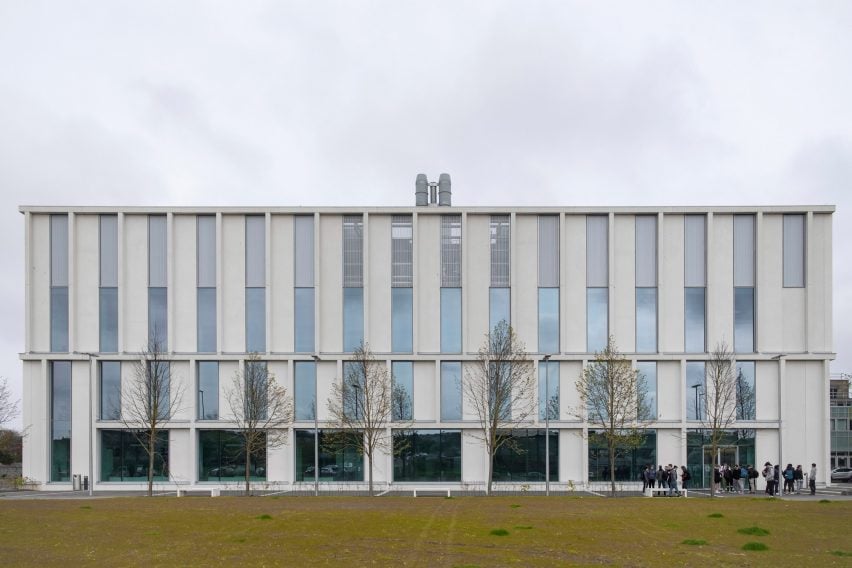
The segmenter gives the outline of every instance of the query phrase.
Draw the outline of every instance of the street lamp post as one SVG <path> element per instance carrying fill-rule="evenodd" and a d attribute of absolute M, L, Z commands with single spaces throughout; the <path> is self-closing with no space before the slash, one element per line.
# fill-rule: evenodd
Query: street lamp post
<path fill-rule="evenodd" d="M 543 358 L 545 365 L 545 391 L 544 402 L 545 424 L 545 474 L 546 496 L 549 496 L 550 474 L 549 440 L 549 360 L 552 354 L 545 354 Z"/>

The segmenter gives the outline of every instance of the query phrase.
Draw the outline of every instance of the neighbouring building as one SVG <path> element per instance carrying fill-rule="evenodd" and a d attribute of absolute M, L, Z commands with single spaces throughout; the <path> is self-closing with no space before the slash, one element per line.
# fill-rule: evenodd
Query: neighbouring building
<path fill-rule="evenodd" d="M 830 385 L 830 421 L 831 439 L 830 444 L 832 469 L 842 467 L 852 467 L 852 398 L 850 398 L 849 375 L 839 374 L 831 376 Z"/>
<path fill-rule="evenodd" d="M 542 483 L 545 469 L 545 400 L 555 400 L 549 422 L 549 460 L 553 491 L 607 480 L 607 451 L 571 411 L 579 406 L 574 381 L 610 335 L 646 377 L 653 415 L 643 446 L 617 457 L 617 478 L 634 482 L 645 464 L 685 464 L 693 470 L 693 484 L 707 484 L 710 463 L 817 463 L 822 471 L 829 471 L 829 362 L 834 358 L 832 338 L 832 206 L 683 207 L 452 206 L 448 175 L 435 185 L 419 175 L 414 207 L 93 207 L 21 206 L 26 232 L 26 322 L 23 364 L 24 475 L 51 489 L 71 489 L 72 475 L 89 476 L 96 490 L 142 488 L 148 469 L 143 450 L 120 421 L 134 362 L 153 333 L 165 342 L 172 388 L 183 388 L 182 406 L 167 422 L 154 470 L 159 488 L 208 484 L 224 487 L 240 482 L 245 456 L 230 423 L 225 388 L 253 351 L 294 397 L 295 415 L 287 444 L 254 455 L 252 476 L 270 487 L 297 488 L 314 483 L 314 419 L 323 437 L 329 418 L 325 401 L 356 346 L 366 341 L 408 398 L 405 424 L 406 450 L 377 457 L 376 481 L 398 487 L 431 483 L 449 487 L 477 486 L 486 478 L 487 460 L 459 383 L 488 331 L 499 320 L 508 320 L 525 343 L 538 375 L 540 412 L 516 434 L 523 453 L 500 452 L 495 462 L 496 488 Z M 698 420 L 708 351 L 725 340 L 736 354 L 742 404 L 719 455 L 711 457 Z M 353 452 L 328 452 L 320 442 L 319 479 L 329 487 L 364 487 L 364 459 Z"/>

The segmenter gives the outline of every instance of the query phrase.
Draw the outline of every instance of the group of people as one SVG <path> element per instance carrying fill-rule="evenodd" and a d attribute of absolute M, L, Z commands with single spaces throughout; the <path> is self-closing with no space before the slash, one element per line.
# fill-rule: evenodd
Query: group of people
<path fill-rule="evenodd" d="M 779 485 L 783 480 L 783 494 L 800 494 L 804 483 L 805 474 L 801 465 L 799 465 L 794 469 L 790 462 L 782 472 L 779 465 L 772 466 L 771 462 L 766 462 L 762 474 L 766 481 L 766 486 L 765 493 L 771 496 L 778 494 L 778 490 Z M 810 495 L 815 495 L 817 470 L 816 463 L 812 463 L 810 471 L 807 475 Z"/>
<path fill-rule="evenodd" d="M 752 493 L 756 492 L 756 481 L 759 476 L 757 470 L 751 465 L 742 465 L 736 464 L 730 467 L 727 463 L 720 466 L 715 466 L 713 471 L 715 485 L 725 492 L 744 494 L 745 492 Z"/>
<path fill-rule="evenodd" d="M 643 494 L 647 488 L 668 488 L 667 496 L 681 495 L 681 489 L 687 489 L 691 476 L 686 466 L 678 466 L 670 464 L 666 466 L 660 465 L 656 471 L 651 464 L 645 466 L 640 476 L 643 482 Z M 680 478 L 680 489 L 677 483 Z"/>

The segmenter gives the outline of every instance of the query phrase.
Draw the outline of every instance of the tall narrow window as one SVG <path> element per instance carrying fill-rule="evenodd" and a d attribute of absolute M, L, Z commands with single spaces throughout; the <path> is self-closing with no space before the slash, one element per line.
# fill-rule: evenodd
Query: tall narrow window
<path fill-rule="evenodd" d="M 219 417 L 218 406 L 219 408 L 219 363 L 215 361 L 201 361 L 197 363 L 198 401 L 197 415 L 199 420 L 217 420 Z"/>
<path fill-rule="evenodd" d="M 546 419 L 553 420 L 559 419 L 560 404 L 559 395 L 559 361 L 541 361 L 539 364 L 539 372 L 538 376 L 539 384 L 539 418 L 541 422 Z"/>
<path fill-rule="evenodd" d="M 657 351 L 657 216 L 643 215 L 635 217 L 635 301 L 636 351 L 640 353 L 649 353 Z"/>
<path fill-rule="evenodd" d="M 705 369 L 705 362 L 700 362 L 691 361 L 686 363 L 686 387 L 685 391 L 686 399 L 686 419 L 690 421 L 698 421 L 704 419 L 707 413 L 704 403 L 706 392 Z"/>
<path fill-rule="evenodd" d="M 244 375 L 245 383 L 245 400 L 246 404 L 245 413 L 246 419 L 251 420 L 266 420 L 268 417 L 268 390 L 269 374 L 266 361 L 260 361 L 254 360 L 245 362 L 245 371 Z"/>
<path fill-rule="evenodd" d="M 441 220 L 441 323 L 441 353 L 462 353 L 462 291 L 461 268 L 462 246 L 461 215 L 442 215 Z"/>
<path fill-rule="evenodd" d="M 643 404 L 639 407 L 640 420 L 654 420 L 658 417 L 657 402 L 657 362 L 638 362 L 635 369 L 639 372 L 640 385 L 643 395 Z"/>
<path fill-rule="evenodd" d="M 462 420 L 462 383 L 461 362 L 441 362 L 441 420 Z"/>
<path fill-rule="evenodd" d="M 343 361 L 343 381 L 342 385 L 343 395 L 343 411 L 346 416 L 360 419 L 365 416 L 365 397 L 364 386 L 366 378 L 364 375 L 364 367 L 356 362 L 348 361 Z"/>
<path fill-rule="evenodd" d="M 167 312 L 167 240 L 166 215 L 149 215 L 148 220 L 148 318 L 148 333 L 149 349 L 161 351 L 167 350 L 168 341 Z"/>
<path fill-rule="evenodd" d="M 392 351 L 398 353 L 410 353 L 413 349 L 413 293 L 412 289 L 413 275 L 412 261 L 413 257 L 412 217 L 408 215 L 394 215 L 392 219 L 392 256 L 391 260 L 392 276 L 392 304 L 391 308 L 392 318 Z"/>
<path fill-rule="evenodd" d="M 734 215 L 734 352 L 739 353 L 754 353 L 755 319 L 755 246 L 755 215 Z"/>
<path fill-rule="evenodd" d="M 216 352 L 217 346 L 216 266 L 216 217 L 211 215 L 197 216 L 197 352 L 210 353 Z"/>
<path fill-rule="evenodd" d="M 784 214 L 783 219 L 783 287 L 805 287 L 805 216 L 801 214 Z"/>
<path fill-rule="evenodd" d="M 392 396 L 392 419 L 396 421 L 411 420 L 413 415 L 413 362 L 394 361 L 392 364 L 392 375 L 393 379 Z"/>
<path fill-rule="evenodd" d="M 294 390 L 295 412 L 295 420 L 314 420 L 316 417 L 316 363 L 312 361 L 296 361 L 294 364 Z"/>
<path fill-rule="evenodd" d="M 314 260 L 314 216 L 301 215 L 295 217 L 294 229 L 295 235 L 295 280 L 294 325 L 295 351 L 303 353 L 315 352 L 315 315 Z"/>
<path fill-rule="evenodd" d="M 262 215 L 251 215 L 245 217 L 245 298 L 246 352 L 266 352 L 266 273 L 265 219 Z"/>
<path fill-rule="evenodd" d="M 608 263 L 608 216 L 587 216 L 586 220 L 587 228 L 586 240 L 587 304 L 587 352 L 600 352 L 607 344 L 609 332 L 608 321 L 608 288 L 609 284 Z"/>
<path fill-rule="evenodd" d="M 511 324 L 510 294 L 511 276 L 510 272 L 511 262 L 511 228 L 509 215 L 492 215 L 490 221 L 491 283 L 489 303 L 489 332 L 495 328 L 502 320 Z"/>
<path fill-rule="evenodd" d="M 57 482 L 70 481 L 71 453 L 71 363 L 67 361 L 50 361 L 50 389 L 51 441 L 50 453 L 51 465 L 50 481 Z"/>
<path fill-rule="evenodd" d="M 69 351 L 68 330 L 69 326 L 68 315 L 68 215 L 50 215 L 50 282 L 50 352 L 65 352 Z"/>
<path fill-rule="evenodd" d="M 118 420 L 121 416 L 121 362 L 115 361 L 99 361 L 100 410 L 99 417 L 103 420 Z"/>
<path fill-rule="evenodd" d="M 684 222 L 684 331 L 684 350 L 688 353 L 700 353 L 706 351 L 705 333 L 706 321 L 706 217 L 702 215 L 684 215 Z"/>
<path fill-rule="evenodd" d="M 118 351 L 118 312 L 117 273 L 117 215 L 99 215 L 99 259 L 100 263 L 99 286 L 99 351 L 113 353 Z"/>
<path fill-rule="evenodd" d="M 559 312 L 560 303 L 559 298 L 559 217 L 552 215 L 538 216 L 538 278 L 539 282 L 538 297 L 538 349 L 540 353 L 550 354 L 559 352 L 559 325 L 560 321 Z"/>
<path fill-rule="evenodd" d="M 756 419 L 755 365 L 754 361 L 738 361 L 736 365 L 737 376 L 736 391 L 736 420 L 750 421 Z"/>
<path fill-rule="evenodd" d="M 343 351 L 351 352 L 363 345 L 364 329 L 363 288 L 363 217 L 359 215 L 346 215 L 343 220 Z"/>

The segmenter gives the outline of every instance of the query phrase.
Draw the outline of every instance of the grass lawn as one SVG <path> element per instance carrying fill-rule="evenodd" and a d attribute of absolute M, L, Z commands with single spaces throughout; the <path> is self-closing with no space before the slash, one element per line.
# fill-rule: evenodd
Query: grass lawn
<path fill-rule="evenodd" d="M 0 566 L 163 566 L 309 566 L 327 564 L 342 566 L 547 566 L 573 564 L 609 564 L 639 566 L 717 565 L 762 566 L 774 565 L 852 566 L 851 502 L 796 502 L 760 499 L 683 499 L 540 497 L 445 498 L 377 497 L 279 497 L 166 498 L 127 498 L 84 500 L 0 500 Z"/>

